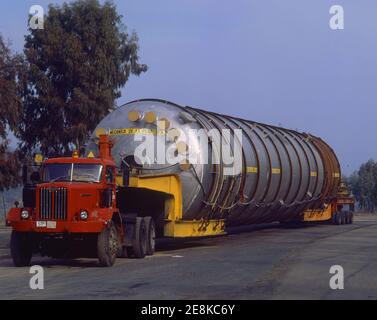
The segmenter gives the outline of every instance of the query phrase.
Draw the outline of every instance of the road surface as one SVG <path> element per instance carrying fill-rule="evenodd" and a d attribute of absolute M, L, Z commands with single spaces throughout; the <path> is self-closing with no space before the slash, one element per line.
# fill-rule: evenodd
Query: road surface
<path fill-rule="evenodd" d="M 31 290 L 29 286 L 30 277 L 29 268 L 14 268 L 8 254 L 9 230 L 0 229 L 0 299 L 377 299 L 377 219 L 370 216 L 356 218 L 355 224 L 342 226 L 324 225 L 297 226 L 291 227 L 274 225 L 244 228 L 233 230 L 231 234 L 215 238 L 184 241 L 162 241 L 155 255 L 142 260 L 132 259 L 118 259 L 113 268 L 100 268 L 95 259 L 69 260 L 54 260 L 47 258 L 34 257 L 32 263 L 44 266 L 44 290 Z M 329 272 L 331 265 L 341 265 L 344 270 L 344 290 L 331 290 L 329 284 L 331 276 Z"/>

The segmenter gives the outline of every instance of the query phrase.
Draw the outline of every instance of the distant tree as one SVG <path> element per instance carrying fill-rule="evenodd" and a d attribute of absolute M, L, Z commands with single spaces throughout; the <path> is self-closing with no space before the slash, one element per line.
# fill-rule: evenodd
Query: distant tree
<path fill-rule="evenodd" d="M 78 148 L 83 145 L 100 120 L 114 108 L 115 100 L 120 97 L 120 90 L 125 84 L 131 74 L 139 75 L 147 70 L 146 65 L 140 64 L 138 54 L 138 39 L 136 33 L 128 34 L 125 27 L 112 2 L 106 2 L 102 5 L 96 0 L 79 0 L 58 6 L 50 5 L 44 20 L 44 30 L 30 30 L 26 38 L 24 53 L 29 66 L 28 78 L 29 84 L 25 91 L 23 116 L 18 136 L 21 140 L 20 149 L 30 154 L 38 147 L 47 157 L 68 153 L 74 145 Z"/>
<path fill-rule="evenodd" d="M 22 103 L 20 90 L 24 87 L 24 78 L 25 72 L 23 60 L 21 56 L 12 54 L 8 44 L 4 40 L 0 33 L 0 192 L 15 186 L 19 183 L 20 160 L 19 162 L 18 152 L 9 150 L 9 135 L 10 131 L 14 132 L 17 128 L 20 117 Z"/>
<path fill-rule="evenodd" d="M 361 165 L 359 170 L 353 173 L 348 179 L 348 183 L 361 209 L 366 210 L 370 212 L 375 212 L 377 209 L 377 164 L 374 160 L 370 160 L 365 163 Z"/>

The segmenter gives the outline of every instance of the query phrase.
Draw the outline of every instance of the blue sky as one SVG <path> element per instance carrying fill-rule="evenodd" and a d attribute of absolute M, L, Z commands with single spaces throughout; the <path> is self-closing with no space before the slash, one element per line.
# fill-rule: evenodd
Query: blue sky
<path fill-rule="evenodd" d="M 190 105 L 258 121 L 312 133 L 325 139 L 335 150 L 340 160 L 344 173 L 349 174 L 370 158 L 377 159 L 377 1 L 373 0 L 226 0 L 123 0 L 115 2 L 130 31 L 135 30 L 139 36 L 141 62 L 149 64 L 149 71 L 139 77 L 131 77 L 118 104 L 134 99 L 151 97 L 166 99 L 185 105 Z M 24 35 L 27 31 L 27 17 L 30 6 L 36 4 L 43 6 L 47 10 L 48 3 L 60 3 L 64 1 L 0 1 L 0 33 L 12 42 L 14 51 L 22 51 Z M 345 29 L 334 31 L 329 28 L 329 8 L 334 4 L 342 5 L 345 13 Z"/>

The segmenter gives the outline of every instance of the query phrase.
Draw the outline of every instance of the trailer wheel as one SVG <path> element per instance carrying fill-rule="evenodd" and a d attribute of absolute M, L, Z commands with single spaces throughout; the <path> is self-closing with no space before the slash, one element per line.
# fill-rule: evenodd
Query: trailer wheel
<path fill-rule="evenodd" d="M 348 220 L 348 212 L 344 211 L 346 212 L 343 212 L 343 224 L 348 224 L 349 223 Z"/>
<path fill-rule="evenodd" d="M 119 241 L 118 232 L 115 224 L 111 220 L 105 229 L 98 235 L 97 244 L 97 253 L 100 265 L 106 267 L 112 267 L 116 259 L 119 247 Z"/>
<path fill-rule="evenodd" d="M 153 218 L 148 216 L 144 218 L 146 226 L 147 232 L 147 246 L 146 255 L 153 255 L 155 252 L 155 237 L 156 239 L 155 224 Z"/>
<path fill-rule="evenodd" d="M 134 237 L 132 243 L 132 248 L 133 254 L 135 258 L 143 258 L 146 256 L 147 248 L 147 230 L 145 220 L 141 217 L 137 217 L 136 219 L 135 228 L 135 232 Z"/>
<path fill-rule="evenodd" d="M 334 215 L 334 223 L 337 225 L 341 225 L 342 223 L 342 213 L 340 212 L 335 212 Z"/>
<path fill-rule="evenodd" d="M 351 212 L 347 211 L 346 214 L 346 224 L 351 224 Z"/>
<path fill-rule="evenodd" d="M 348 222 L 349 221 L 348 223 L 351 224 L 353 224 L 353 212 L 351 211 L 348 212 L 349 218 Z"/>
<path fill-rule="evenodd" d="M 347 212 L 343 211 L 341 213 L 342 220 L 342 224 L 347 224 Z"/>
<path fill-rule="evenodd" d="M 32 243 L 31 245 L 29 234 L 15 231 L 12 231 L 11 236 L 10 246 L 11 252 L 11 256 L 16 267 L 29 266 L 31 261 L 32 255 Z"/>

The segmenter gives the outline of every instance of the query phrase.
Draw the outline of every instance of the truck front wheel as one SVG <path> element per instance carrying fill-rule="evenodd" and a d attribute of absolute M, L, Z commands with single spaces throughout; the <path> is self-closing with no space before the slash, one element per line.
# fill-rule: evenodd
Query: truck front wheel
<path fill-rule="evenodd" d="M 97 253 L 100 265 L 106 267 L 112 267 L 116 259 L 119 248 L 119 241 L 118 232 L 115 224 L 111 220 L 105 229 L 98 235 L 97 244 Z"/>
<path fill-rule="evenodd" d="M 31 261 L 32 255 L 32 245 L 30 237 L 28 233 L 24 233 L 15 231 L 12 231 L 10 244 L 11 254 L 14 264 L 18 267 L 29 266 Z"/>

